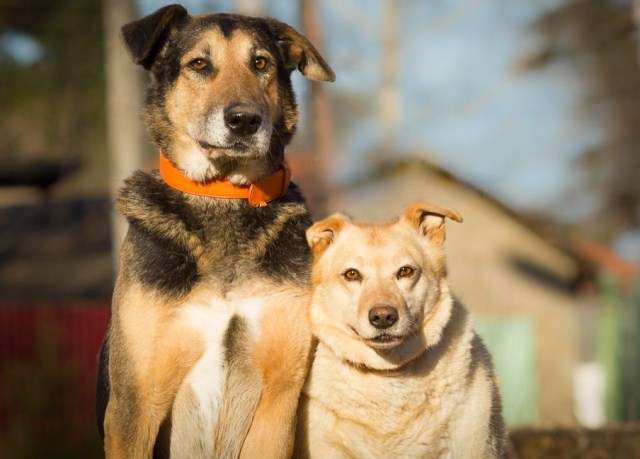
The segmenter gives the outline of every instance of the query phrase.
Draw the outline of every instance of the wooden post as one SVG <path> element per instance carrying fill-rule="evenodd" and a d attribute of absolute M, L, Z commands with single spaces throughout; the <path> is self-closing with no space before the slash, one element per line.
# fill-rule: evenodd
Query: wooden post
<path fill-rule="evenodd" d="M 636 40 L 637 56 L 639 63 L 640 61 L 640 4 L 640 0 L 633 0 L 632 8 L 633 18 L 635 25 L 635 34 Z"/>
<path fill-rule="evenodd" d="M 335 138 L 328 95 L 322 83 L 310 81 L 308 109 L 311 115 L 306 119 L 312 120 L 309 124 L 310 134 L 311 150 L 315 152 L 319 172 L 315 210 L 321 213 L 328 205 L 328 186 L 327 173 L 333 165 L 333 154 L 335 147 Z M 300 0 L 299 7 L 303 32 L 312 44 L 322 53 L 322 32 L 317 20 L 315 0 Z"/>
<path fill-rule="evenodd" d="M 126 177 L 143 165 L 144 131 L 141 119 L 142 111 L 142 93 L 141 72 L 130 59 L 120 37 L 120 28 L 126 23 L 134 19 L 136 15 L 133 0 L 103 0 L 105 40 L 105 52 L 107 127 L 107 149 L 110 160 L 110 191 L 112 198 L 115 198 Z M 114 262 L 116 266 L 119 250 L 127 230 L 126 220 L 112 209 L 112 249 Z"/>
<path fill-rule="evenodd" d="M 379 111 L 382 128 L 382 140 L 381 145 L 382 153 L 387 154 L 395 147 L 396 136 L 400 118 L 400 97 L 397 82 L 398 57 L 397 18 L 398 5 L 396 0 L 385 0 L 383 3 L 382 26 L 383 51 L 381 61 L 382 81 L 379 96 Z"/>

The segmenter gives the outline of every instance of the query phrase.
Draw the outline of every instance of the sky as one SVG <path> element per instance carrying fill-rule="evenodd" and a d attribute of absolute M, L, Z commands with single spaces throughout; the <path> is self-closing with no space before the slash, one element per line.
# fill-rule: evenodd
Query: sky
<path fill-rule="evenodd" d="M 41 45 L 29 35 L 13 31 L 7 31 L 0 34 L 0 57 L 4 54 L 10 55 L 13 60 L 24 66 L 28 66 L 38 61 L 43 57 L 44 51 Z"/>
<path fill-rule="evenodd" d="M 404 0 L 398 2 L 398 83 L 401 113 L 395 138 L 398 150 L 415 152 L 482 188 L 516 209 L 548 211 L 549 204 L 561 201 L 579 185 L 580 175 L 575 166 L 575 159 L 587 148 L 598 143 L 602 134 L 597 127 L 577 117 L 582 88 L 577 70 L 566 64 L 554 64 L 542 70 L 525 73 L 518 72 L 515 67 L 522 57 L 540 46 L 542 37 L 536 34 L 532 23 L 547 9 L 556 6 L 561 0 Z M 356 95 L 371 102 L 369 113 L 358 113 L 345 135 L 338 139 L 335 157 L 339 159 L 337 181 L 345 181 L 361 174 L 369 154 L 381 141 L 377 94 L 381 82 L 380 59 L 384 59 L 380 31 L 384 17 L 382 0 L 323 0 L 317 2 L 323 31 L 325 56 L 337 74 L 337 81 L 328 87 L 330 91 Z M 298 13 L 295 1 L 263 0 L 264 13 L 298 26 Z M 183 3 L 193 12 L 234 10 L 238 3 L 231 0 L 188 0 Z M 570 210 L 563 210 L 560 216 L 571 221 L 590 210 L 593 203 L 588 199 L 573 201 Z M 155 0 L 139 0 L 142 13 L 146 14 L 167 3 Z M 304 91 L 303 77 L 294 76 L 294 85 L 300 93 Z"/>

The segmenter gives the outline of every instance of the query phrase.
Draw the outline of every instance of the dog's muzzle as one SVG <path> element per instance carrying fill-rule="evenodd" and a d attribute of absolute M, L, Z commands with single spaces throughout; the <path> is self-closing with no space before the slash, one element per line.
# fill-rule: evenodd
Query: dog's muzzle
<path fill-rule="evenodd" d="M 258 130 L 262 123 L 262 117 L 256 109 L 247 105 L 238 104 L 228 107 L 224 111 L 224 121 L 226 126 L 233 135 L 241 137 L 245 137 L 255 134 Z"/>

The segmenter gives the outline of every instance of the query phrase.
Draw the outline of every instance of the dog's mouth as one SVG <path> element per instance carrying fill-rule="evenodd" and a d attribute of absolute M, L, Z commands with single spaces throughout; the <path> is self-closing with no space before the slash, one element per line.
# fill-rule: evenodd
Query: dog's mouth
<path fill-rule="evenodd" d="M 212 144 L 205 141 L 199 140 L 197 144 L 209 159 L 213 159 L 224 156 L 246 160 L 258 159 L 259 155 L 247 145 L 241 142 L 237 142 L 225 145 Z"/>
<path fill-rule="evenodd" d="M 389 349 L 396 347 L 401 344 L 404 340 L 405 336 L 390 335 L 392 334 L 383 333 L 373 338 L 366 340 L 368 345 L 373 348 L 378 350 L 382 350 Z"/>
<path fill-rule="evenodd" d="M 370 347 L 377 350 L 386 350 L 394 348 L 398 346 L 405 340 L 406 336 L 398 335 L 394 335 L 387 333 L 381 333 L 371 338 L 366 338 L 359 334 L 354 327 L 350 326 L 351 330 L 363 341 Z"/>

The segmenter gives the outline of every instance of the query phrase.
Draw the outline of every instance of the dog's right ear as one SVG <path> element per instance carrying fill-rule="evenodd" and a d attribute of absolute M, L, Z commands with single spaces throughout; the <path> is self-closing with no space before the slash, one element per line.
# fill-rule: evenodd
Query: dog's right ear
<path fill-rule="evenodd" d="M 330 244 L 334 241 L 339 231 L 343 229 L 345 225 L 349 223 L 350 219 L 345 214 L 335 213 L 330 216 L 317 222 L 307 229 L 306 234 L 307 242 L 313 253 L 316 257 L 325 251 Z"/>
<path fill-rule="evenodd" d="M 161 49 L 170 33 L 172 28 L 184 22 L 189 16 L 187 10 L 180 5 L 175 4 L 166 6 L 149 15 L 125 25 L 121 29 L 123 39 L 135 63 L 141 65 L 149 71 L 158 53 Z"/>

